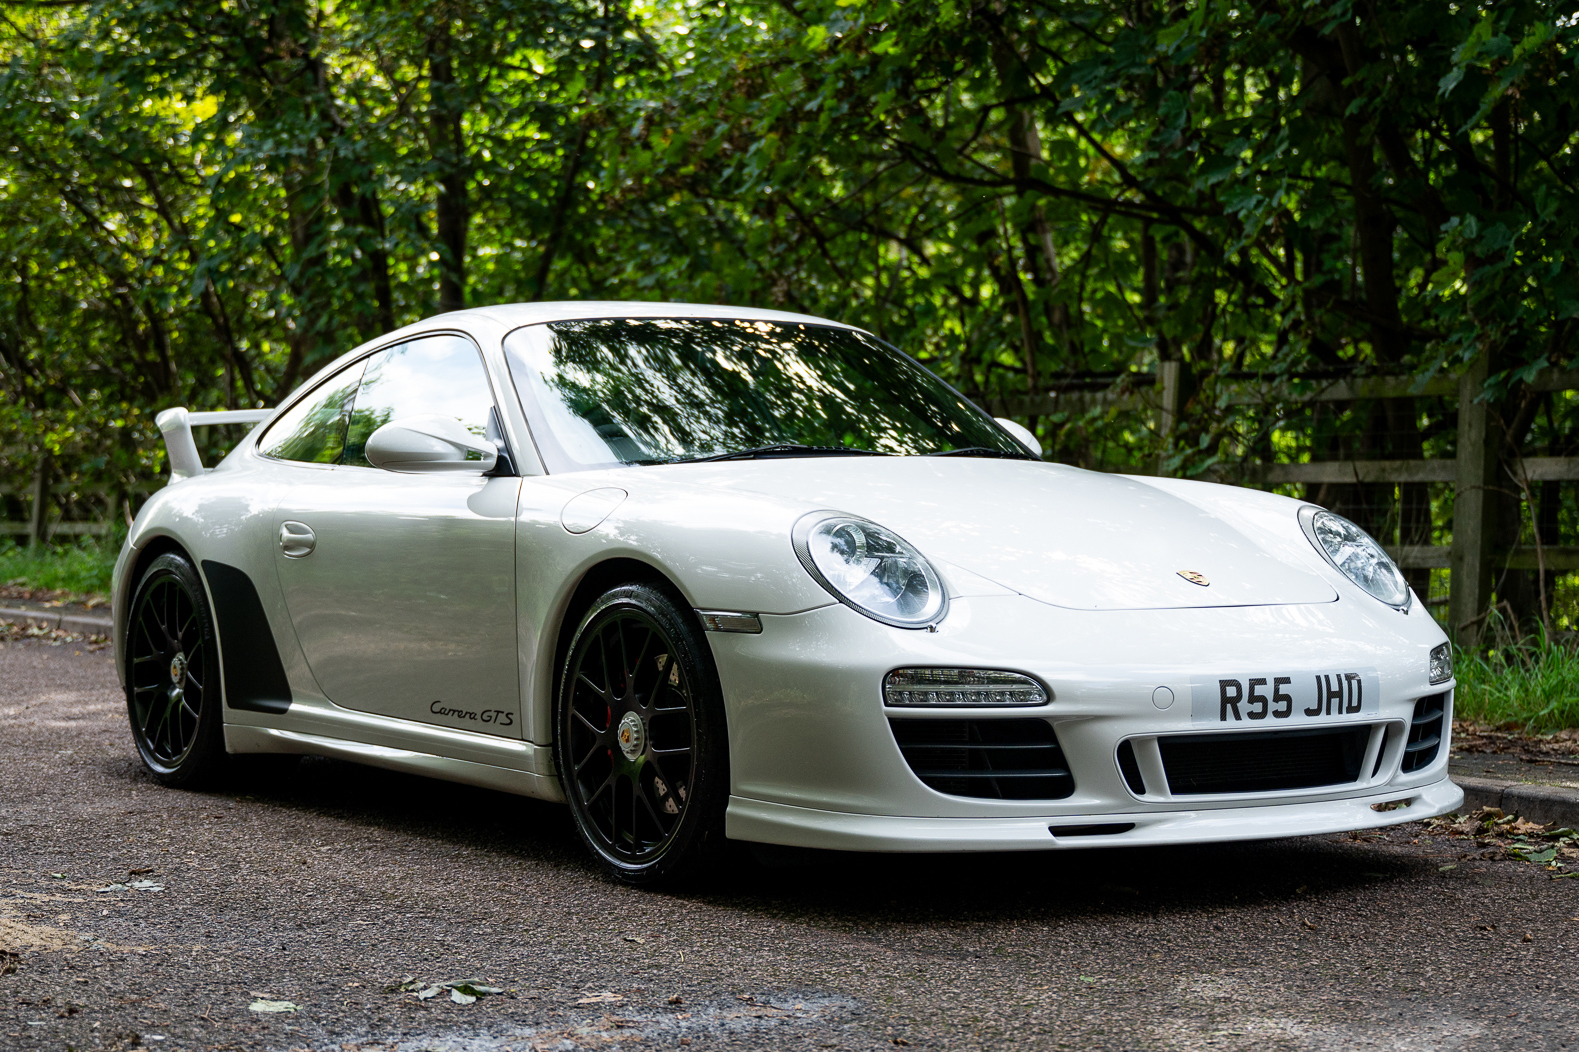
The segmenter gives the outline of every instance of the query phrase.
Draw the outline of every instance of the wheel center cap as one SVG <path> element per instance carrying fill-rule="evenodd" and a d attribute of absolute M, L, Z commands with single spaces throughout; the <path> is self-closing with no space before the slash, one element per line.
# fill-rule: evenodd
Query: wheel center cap
<path fill-rule="evenodd" d="M 634 761 L 641 755 L 645 746 L 645 731 L 640 717 L 635 712 L 627 712 L 619 722 L 616 734 L 620 749 L 628 761 Z"/>
<path fill-rule="evenodd" d="M 187 666 L 187 660 L 184 654 L 178 654 L 172 660 L 169 667 L 170 678 L 173 685 L 180 686 L 183 681 Z"/>

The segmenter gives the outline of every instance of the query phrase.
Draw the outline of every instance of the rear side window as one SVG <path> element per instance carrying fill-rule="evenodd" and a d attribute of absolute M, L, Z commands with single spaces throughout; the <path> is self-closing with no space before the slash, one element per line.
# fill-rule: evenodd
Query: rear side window
<path fill-rule="evenodd" d="M 458 420 L 470 433 L 487 438 L 494 401 L 479 351 L 469 339 L 441 334 L 384 349 L 369 358 L 351 411 L 342 464 L 371 467 L 364 452 L 367 439 L 382 425 L 401 418 L 433 413 Z"/>
<path fill-rule="evenodd" d="M 348 416 L 364 370 L 364 362 L 358 362 L 332 377 L 309 394 L 271 425 L 260 441 L 259 448 L 264 455 L 285 460 L 325 464 L 339 463 L 345 443 Z"/>

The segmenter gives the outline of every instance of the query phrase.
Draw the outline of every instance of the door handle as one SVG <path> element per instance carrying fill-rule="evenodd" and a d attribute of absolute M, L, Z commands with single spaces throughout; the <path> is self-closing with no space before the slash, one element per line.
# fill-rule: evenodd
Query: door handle
<path fill-rule="evenodd" d="M 281 524 L 279 539 L 281 551 L 287 558 L 298 559 L 306 557 L 314 551 L 316 540 L 314 533 L 306 524 L 294 521 L 287 521 Z"/>

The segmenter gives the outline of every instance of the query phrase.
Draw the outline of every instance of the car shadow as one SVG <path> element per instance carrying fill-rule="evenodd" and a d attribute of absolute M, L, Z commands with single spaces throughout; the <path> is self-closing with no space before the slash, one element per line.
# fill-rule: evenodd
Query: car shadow
<path fill-rule="evenodd" d="M 1072 917 L 1159 917 L 1281 904 L 1295 905 L 1346 893 L 1397 894 L 1398 886 L 1437 875 L 1433 859 L 1382 840 L 1336 835 L 1168 847 L 1119 847 L 990 854 L 868 854 L 734 845 L 725 862 L 694 881 L 650 890 L 655 896 L 694 901 L 768 918 L 804 919 L 810 916 L 857 924 L 1047 922 Z M 337 760 L 309 757 L 285 768 L 263 768 L 209 794 L 296 811 L 487 853 L 521 863 L 535 862 L 605 880 L 577 835 L 563 805 Z"/>

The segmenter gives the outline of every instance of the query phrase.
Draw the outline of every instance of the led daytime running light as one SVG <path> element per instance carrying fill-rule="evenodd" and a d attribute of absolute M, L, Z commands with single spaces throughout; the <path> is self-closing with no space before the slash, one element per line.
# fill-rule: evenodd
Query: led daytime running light
<path fill-rule="evenodd" d="M 1046 704 L 1050 694 L 1040 683 L 1028 676 L 1007 671 L 966 669 L 908 668 L 891 671 L 884 680 L 885 705 L 920 707 L 943 706 L 1017 706 Z"/>

